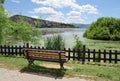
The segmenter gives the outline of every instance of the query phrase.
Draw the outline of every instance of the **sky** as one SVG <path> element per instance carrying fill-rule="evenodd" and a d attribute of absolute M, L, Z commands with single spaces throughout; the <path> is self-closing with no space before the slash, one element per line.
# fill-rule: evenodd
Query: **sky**
<path fill-rule="evenodd" d="M 3 5 L 6 10 L 10 15 L 10 16 L 17 15 L 22 15 L 31 17 L 36 18 L 40 18 L 46 20 L 59 22 L 66 23 L 74 23 L 81 24 L 79 23 L 85 24 L 89 24 L 95 21 L 99 18 L 102 17 L 111 17 L 120 18 L 120 0 L 5 0 L 5 1 L 4 5 Z"/>

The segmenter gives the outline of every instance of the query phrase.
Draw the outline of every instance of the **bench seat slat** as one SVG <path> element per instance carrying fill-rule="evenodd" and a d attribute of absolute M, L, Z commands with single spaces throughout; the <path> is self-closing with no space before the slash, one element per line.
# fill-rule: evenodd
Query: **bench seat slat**
<path fill-rule="evenodd" d="M 47 58 L 35 57 L 30 57 L 30 58 L 35 60 L 46 61 L 55 62 L 59 62 L 59 59 L 55 59 Z M 61 62 L 66 62 L 66 59 L 61 59 Z"/>
<path fill-rule="evenodd" d="M 48 57 L 55 58 L 59 58 L 59 57 L 58 53 L 47 53 L 39 52 L 41 53 L 37 52 L 29 52 L 29 56 L 34 56 L 38 57 L 36 56 L 41 57 Z M 61 53 L 61 58 L 66 58 L 65 54 Z"/>

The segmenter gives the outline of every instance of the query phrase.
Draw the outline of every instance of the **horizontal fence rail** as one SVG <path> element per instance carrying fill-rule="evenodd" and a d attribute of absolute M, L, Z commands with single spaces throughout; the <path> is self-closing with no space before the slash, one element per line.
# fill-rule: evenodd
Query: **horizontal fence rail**
<path fill-rule="evenodd" d="M 82 62 L 83 65 L 85 62 L 92 62 L 90 61 L 95 62 L 102 62 L 106 63 L 107 62 L 112 63 L 116 63 L 120 62 L 120 51 L 114 50 L 108 50 L 110 51 L 106 50 L 98 50 L 92 49 L 94 50 L 88 49 L 85 47 L 87 46 L 83 46 L 83 49 L 76 50 L 74 49 L 69 49 L 71 48 L 62 50 L 66 52 L 66 59 L 69 60 L 76 60 Z M 37 46 L 36 48 L 36 46 L 32 47 L 34 46 L 29 46 L 29 44 L 25 45 L 27 46 L 8 46 L 4 45 L 3 47 L 1 44 L 0 49 L 0 54 L 3 55 L 10 55 L 19 56 L 17 55 L 22 56 L 24 56 L 23 51 L 24 48 L 39 49 L 43 49 L 47 50 L 46 48 Z"/>

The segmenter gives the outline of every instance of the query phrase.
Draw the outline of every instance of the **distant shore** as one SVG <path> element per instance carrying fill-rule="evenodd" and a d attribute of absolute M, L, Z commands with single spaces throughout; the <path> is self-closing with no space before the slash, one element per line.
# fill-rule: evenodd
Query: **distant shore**
<path fill-rule="evenodd" d="M 81 29 L 79 28 L 40 28 L 40 29 L 42 33 L 42 35 L 51 34 L 58 33 L 62 33 L 68 31 L 80 31 L 77 29 Z M 81 28 L 84 29 L 85 31 L 85 28 Z"/>

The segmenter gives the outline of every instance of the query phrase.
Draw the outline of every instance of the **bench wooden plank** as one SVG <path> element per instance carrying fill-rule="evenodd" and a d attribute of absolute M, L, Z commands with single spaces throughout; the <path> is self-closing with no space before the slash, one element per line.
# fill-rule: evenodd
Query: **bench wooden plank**
<path fill-rule="evenodd" d="M 45 57 L 58 58 L 59 58 L 59 57 L 58 53 L 51 53 L 39 52 L 31 52 L 30 50 L 29 55 L 29 56 L 33 56 L 44 57 Z M 61 53 L 61 58 L 66 58 L 65 54 Z"/>
<path fill-rule="evenodd" d="M 64 68 L 63 65 L 66 61 L 66 58 L 65 51 L 53 50 L 48 50 L 34 49 L 24 49 L 24 53 L 29 63 L 29 65 L 33 64 L 33 61 L 36 60 L 46 61 L 53 62 L 59 62 L 60 63 L 60 67 L 63 68 Z"/>

